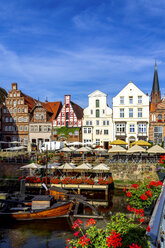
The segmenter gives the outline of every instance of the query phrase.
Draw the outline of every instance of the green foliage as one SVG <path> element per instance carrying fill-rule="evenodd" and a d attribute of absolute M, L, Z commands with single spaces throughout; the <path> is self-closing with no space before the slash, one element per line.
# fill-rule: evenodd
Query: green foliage
<path fill-rule="evenodd" d="M 69 135 L 70 132 L 71 134 L 72 132 L 73 136 L 75 131 L 79 131 L 80 128 L 76 127 L 61 127 L 53 129 L 55 130 L 57 135 L 60 136 L 68 137 Z"/>

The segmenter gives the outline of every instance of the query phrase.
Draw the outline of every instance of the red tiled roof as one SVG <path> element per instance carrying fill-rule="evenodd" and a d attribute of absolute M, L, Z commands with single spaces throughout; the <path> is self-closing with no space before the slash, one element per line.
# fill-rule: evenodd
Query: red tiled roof
<path fill-rule="evenodd" d="M 58 102 L 48 102 L 43 104 L 45 105 L 43 105 L 46 109 L 47 110 L 50 112 L 49 110 L 51 110 L 51 114 L 52 112 L 53 114 L 51 117 L 52 121 L 53 120 L 56 118 L 60 111 L 62 107 L 62 103 L 60 101 Z"/>
<path fill-rule="evenodd" d="M 75 115 L 76 113 L 77 119 L 82 119 L 83 115 L 83 109 L 78 105 L 71 101 L 70 102 L 73 108 Z"/>
<path fill-rule="evenodd" d="M 27 106 L 28 104 L 29 110 L 28 108 L 29 112 L 33 109 L 33 108 L 35 105 L 37 101 L 37 100 L 21 92 L 21 96 L 24 97 L 24 102 Z"/>

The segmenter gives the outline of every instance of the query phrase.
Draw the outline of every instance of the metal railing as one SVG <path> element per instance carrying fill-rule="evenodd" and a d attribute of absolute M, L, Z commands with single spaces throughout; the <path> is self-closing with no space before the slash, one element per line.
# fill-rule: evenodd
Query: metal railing
<path fill-rule="evenodd" d="M 164 179 L 162 190 L 160 195 L 155 205 L 155 207 L 149 223 L 149 225 L 151 229 L 149 233 L 148 234 L 150 238 L 150 242 L 151 248 L 164 248 L 165 246 L 165 181 Z"/>

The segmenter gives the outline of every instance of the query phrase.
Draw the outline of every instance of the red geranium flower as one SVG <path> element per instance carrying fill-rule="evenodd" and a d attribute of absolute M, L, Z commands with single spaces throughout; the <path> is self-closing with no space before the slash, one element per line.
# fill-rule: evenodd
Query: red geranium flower
<path fill-rule="evenodd" d="M 149 198 L 145 195 L 143 194 L 140 196 L 141 200 L 147 200 Z"/>
<path fill-rule="evenodd" d="M 88 220 L 87 221 L 86 226 L 88 226 L 96 224 L 96 221 L 92 218 Z"/>
<path fill-rule="evenodd" d="M 110 246 L 114 247 L 112 248 L 121 247 L 122 243 L 121 242 L 122 238 L 121 240 L 121 234 L 119 233 L 117 234 L 114 229 L 113 231 L 112 229 L 111 234 L 111 235 L 107 237 L 107 243 L 108 247 L 112 247 Z"/>
<path fill-rule="evenodd" d="M 131 192 L 129 190 L 127 193 L 128 198 L 129 197 L 131 197 Z"/>

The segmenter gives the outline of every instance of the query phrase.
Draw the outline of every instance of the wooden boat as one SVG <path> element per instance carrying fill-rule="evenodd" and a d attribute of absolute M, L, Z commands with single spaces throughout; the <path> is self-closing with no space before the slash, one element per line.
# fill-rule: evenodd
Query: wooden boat
<path fill-rule="evenodd" d="M 48 219 L 60 217 L 67 217 L 70 213 L 74 203 L 73 201 L 65 201 L 67 202 L 61 201 L 56 201 L 53 196 L 48 196 L 41 195 L 34 197 L 32 200 L 32 205 L 30 206 L 23 202 L 8 200 L 0 200 L 0 220 L 4 219 L 6 220 L 10 219 L 11 220 L 31 220 Z"/>

